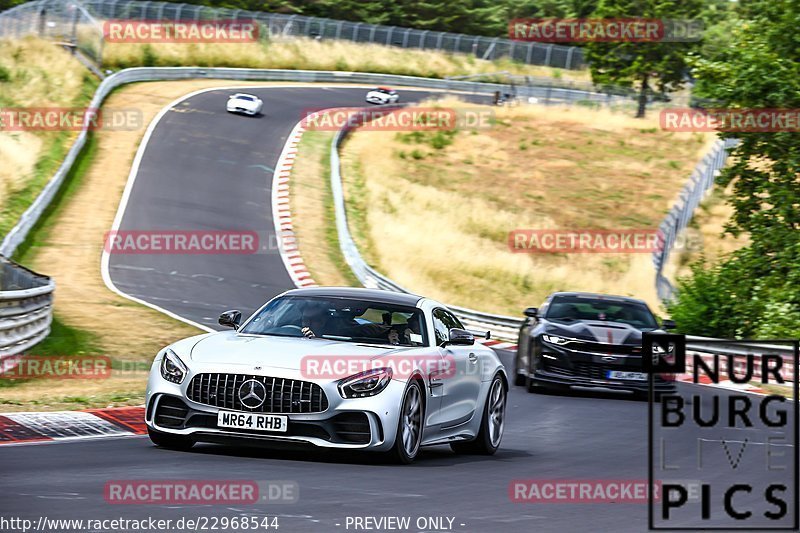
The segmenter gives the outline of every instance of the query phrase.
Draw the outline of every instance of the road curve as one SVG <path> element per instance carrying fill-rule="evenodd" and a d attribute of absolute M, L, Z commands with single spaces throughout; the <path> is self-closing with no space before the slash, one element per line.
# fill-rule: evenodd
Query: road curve
<path fill-rule="evenodd" d="M 118 228 L 120 232 L 176 231 L 232 231 L 257 232 L 261 245 L 267 248 L 254 255 L 218 254 L 209 255 L 113 253 L 109 255 L 108 275 L 119 291 L 207 327 L 216 328 L 216 317 L 226 309 L 241 309 L 245 317 L 270 298 L 294 286 L 277 251 L 269 244 L 275 242 L 271 195 L 273 172 L 288 135 L 309 109 L 364 105 L 365 89 L 328 87 L 265 87 L 246 89 L 264 100 L 264 115 L 253 118 L 227 114 L 224 105 L 231 90 L 218 89 L 201 93 L 179 102 L 162 116 L 146 145 Z M 403 90 L 404 101 L 415 101 L 430 96 L 431 92 Z"/>
<path fill-rule="evenodd" d="M 222 447 L 205 443 L 183 453 L 155 448 L 143 437 L 0 447 L 0 488 L 3 516 L 87 519 L 125 518 L 132 519 L 213 516 L 279 516 L 281 532 L 317 532 L 344 531 L 347 517 L 382 516 L 453 517 L 452 531 L 486 532 L 491 531 L 644 531 L 648 528 L 646 504 L 550 504 L 513 503 L 509 497 L 509 484 L 516 479 L 559 480 L 647 480 L 647 403 L 607 394 L 535 395 L 515 386 L 510 392 L 505 435 L 500 449 L 494 457 L 458 456 L 443 446 L 424 449 L 416 463 L 407 467 L 384 464 L 371 455 Z M 287 135 L 306 108 L 361 105 L 364 90 L 344 88 L 249 88 L 266 102 L 263 118 L 238 117 L 224 113 L 225 90 L 215 90 L 192 97 L 169 110 L 152 133 L 119 229 L 244 229 L 270 234 L 273 227 L 270 199 L 272 172 Z M 278 254 L 244 255 L 111 255 L 110 274 L 119 290 L 212 328 L 221 309 L 238 308 L 247 313 L 292 284 Z M 240 506 L 110 505 L 102 497 L 107 481 L 128 479 L 222 479 L 295 481 L 300 487 L 299 503 L 279 506 Z M 694 457 L 698 432 L 688 431 L 670 443 L 670 457 Z M 723 457 L 709 458 L 701 478 L 728 483 L 730 471 Z M 721 437 L 763 442 L 769 432 L 761 426 L 718 432 Z M 764 509 L 760 493 L 736 498 L 739 504 Z M 696 402 L 708 405 L 708 388 L 681 385 L 700 394 Z M 775 473 L 749 471 L 750 482 L 763 482 Z M 499 352 L 507 367 L 512 368 L 511 352 Z M 401 91 L 407 101 L 425 94 Z M 719 519 L 716 506 L 712 522 Z"/>

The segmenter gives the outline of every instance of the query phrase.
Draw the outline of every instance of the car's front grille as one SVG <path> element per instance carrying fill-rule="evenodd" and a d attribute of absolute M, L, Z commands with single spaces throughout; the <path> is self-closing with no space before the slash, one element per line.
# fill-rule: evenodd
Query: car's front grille
<path fill-rule="evenodd" d="M 621 345 L 609 344 L 587 341 L 572 341 L 563 346 L 570 350 L 586 353 L 590 353 L 602 355 L 622 354 L 627 355 L 637 355 L 641 354 L 641 345 Z"/>
<path fill-rule="evenodd" d="M 328 407 L 328 401 L 325 393 L 319 385 L 307 381 L 252 375 L 213 373 L 203 373 L 195 376 L 188 386 L 187 397 L 194 402 L 221 408 L 251 412 L 296 414 L 324 412 Z M 246 397 L 252 389 L 248 388 L 240 394 L 243 385 L 251 379 L 263 385 L 263 392 L 259 387 L 256 392 L 259 399 L 251 399 L 251 406 L 242 402 L 242 397 Z M 263 402 L 256 406 L 261 395 L 265 396 Z"/>
<path fill-rule="evenodd" d="M 574 363 L 575 374 L 578 376 L 593 379 L 606 379 L 606 373 L 609 368 L 604 366 L 584 363 Z"/>

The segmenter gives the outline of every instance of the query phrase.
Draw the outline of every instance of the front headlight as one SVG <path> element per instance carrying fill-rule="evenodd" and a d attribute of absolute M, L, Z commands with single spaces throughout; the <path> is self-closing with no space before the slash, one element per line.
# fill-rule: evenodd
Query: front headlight
<path fill-rule="evenodd" d="M 369 370 L 349 377 L 341 381 L 338 388 L 341 396 L 346 399 L 373 396 L 378 394 L 384 390 L 390 382 L 392 377 L 392 368 L 376 368 L 378 369 Z"/>
<path fill-rule="evenodd" d="M 164 354 L 161 364 L 160 369 L 162 377 L 168 381 L 178 384 L 182 383 L 188 371 L 188 369 L 175 352 L 170 349 L 167 349 Z"/>
<path fill-rule="evenodd" d="M 570 340 L 562 337 L 551 335 L 542 335 L 542 338 L 545 342 L 556 345 L 562 345 L 567 344 Z"/>

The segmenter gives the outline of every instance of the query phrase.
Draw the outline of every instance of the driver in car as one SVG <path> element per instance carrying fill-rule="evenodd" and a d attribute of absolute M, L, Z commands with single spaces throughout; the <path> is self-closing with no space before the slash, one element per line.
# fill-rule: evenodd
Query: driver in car
<path fill-rule="evenodd" d="M 301 320 L 302 322 L 301 332 L 306 337 L 315 337 L 333 333 L 331 330 L 331 318 L 328 310 L 324 304 L 308 302 L 303 308 Z"/>

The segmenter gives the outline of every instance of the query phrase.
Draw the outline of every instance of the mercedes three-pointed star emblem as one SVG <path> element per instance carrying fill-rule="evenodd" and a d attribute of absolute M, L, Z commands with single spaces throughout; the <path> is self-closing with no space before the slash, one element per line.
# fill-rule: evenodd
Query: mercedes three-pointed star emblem
<path fill-rule="evenodd" d="M 239 399 L 244 406 L 250 409 L 255 409 L 261 406 L 265 402 L 267 393 L 264 385 L 260 382 L 254 379 L 251 379 L 246 381 L 240 386 L 238 394 Z"/>

